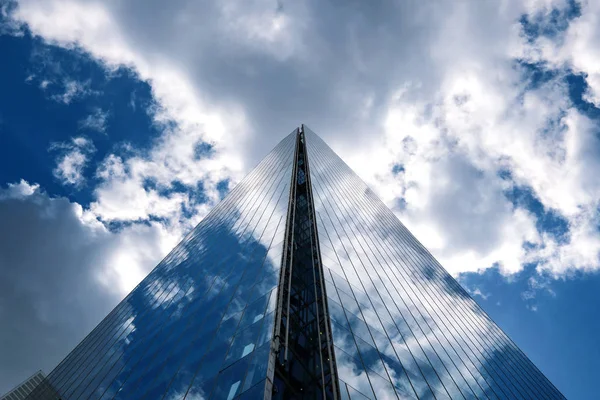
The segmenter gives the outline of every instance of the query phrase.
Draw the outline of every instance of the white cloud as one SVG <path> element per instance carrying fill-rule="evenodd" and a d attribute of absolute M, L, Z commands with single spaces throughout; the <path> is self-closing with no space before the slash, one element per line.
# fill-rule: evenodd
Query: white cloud
<path fill-rule="evenodd" d="M 480 288 L 476 288 L 470 292 L 472 296 L 478 296 L 482 298 L 483 300 L 487 300 L 490 296 L 492 294 L 488 293 L 483 293 Z"/>
<path fill-rule="evenodd" d="M 54 176 L 64 184 L 79 187 L 84 184 L 85 180 L 83 171 L 89 160 L 89 156 L 96 151 L 92 141 L 83 137 L 74 137 L 70 142 L 60 143 L 52 143 L 49 150 L 60 153 L 56 160 L 57 164 L 53 171 Z"/>
<path fill-rule="evenodd" d="M 76 98 L 85 96 L 92 93 L 89 87 L 90 81 L 82 82 L 67 79 L 62 82 L 62 85 L 64 89 L 63 93 L 53 95 L 50 97 L 56 101 L 61 102 L 68 105 Z M 40 83 L 40 88 L 45 89 L 49 86 L 49 81 L 45 80 Z"/>
<path fill-rule="evenodd" d="M 18 183 L 9 183 L 6 188 L 0 191 L 0 200 L 9 199 L 19 199 L 27 197 L 33 194 L 39 189 L 39 185 L 35 184 L 29 184 L 26 180 L 22 180 Z"/>
<path fill-rule="evenodd" d="M 31 51 L 30 59 L 31 63 L 27 67 L 28 75 L 24 81 L 31 84 L 34 83 L 52 100 L 65 105 L 70 105 L 73 101 L 82 99 L 88 96 L 95 95 L 99 95 L 100 91 L 92 89 L 92 83 L 90 79 L 84 80 L 79 80 L 75 78 L 73 72 L 78 71 L 80 66 L 77 60 L 71 64 L 66 64 L 49 49 L 49 47 L 34 45 Z"/>
<path fill-rule="evenodd" d="M 540 262 L 539 269 L 551 269 L 557 276 L 574 269 L 597 269 L 600 236 L 594 225 L 600 186 L 595 172 L 600 155 L 600 146 L 597 138 L 598 124 L 577 111 L 571 103 L 561 74 L 534 89 L 528 88 L 527 71 L 515 64 L 512 54 L 521 53 L 530 45 L 519 33 L 519 25 L 513 15 L 508 19 L 479 14 L 480 21 L 466 21 L 463 8 L 444 21 L 449 31 L 442 30 L 434 54 L 444 62 L 438 89 L 422 100 L 423 85 L 418 81 L 403 86 L 390 100 L 383 126 L 384 136 L 370 148 L 368 156 L 355 155 L 350 162 L 376 188 L 388 205 L 396 206 L 399 216 L 451 272 L 473 271 L 498 264 L 505 273 L 519 272 L 527 262 Z M 536 216 L 521 205 L 515 207 L 502 193 L 514 184 L 498 176 L 501 171 L 510 171 L 516 184 L 531 188 L 547 210 L 553 210 L 568 220 L 571 240 L 559 244 L 553 237 L 537 230 Z M 502 34 L 493 38 L 476 34 L 483 21 L 490 23 L 492 32 Z M 391 172 L 394 164 L 401 164 L 404 170 L 397 174 Z M 494 31 L 499 21 L 505 28 L 498 32 Z M 401 208 L 396 204 L 399 197 L 405 200 Z M 539 13 L 547 12 L 549 8 L 543 5 Z M 359 162 L 358 157 L 369 160 L 368 164 Z M 526 243 L 534 245 L 533 249 L 522 247 Z M 485 48 L 490 41 L 498 45 Z"/>
<path fill-rule="evenodd" d="M 559 40 L 543 37 L 537 38 L 532 45 L 523 49 L 523 56 L 533 61 L 549 62 L 557 68 L 566 67 L 572 68 L 577 73 L 585 74 L 586 81 L 589 86 L 586 96 L 587 100 L 600 107 L 600 49 L 597 44 L 600 37 L 600 28 L 598 23 L 600 18 L 600 4 L 596 1 L 584 0 L 577 2 L 582 15 L 572 20 L 565 32 L 560 34 Z M 561 9 L 566 11 L 570 6 L 566 1 Z"/>
<path fill-rule="evenodd" d="M 189 205 L 188 195 L 176 193 L 168 196 L 158 195 L 159 190 L 168 190 L 175 181 L 189 187 L 191 191 L 201 182 L 206 196 L 213 201 L 218 198 L 216 186 L 219 181 L 227 179 L 239 180 L 244 169 L 242 151 L 248 129 L 245 125 L 243 113 L 233 104 L 229 105 L 226 112 L 204 100 L 180 65 L 159 52 L 145 53 L 139 50 L 122 31 L 107 6 L 97 3 L 84 4 L 74 1 L 39 2 L 21 2 L 16 16 L 27 21 L 32 30 L 51 42 L 69 47 L 80 46 L 105 63 L 108 68 L 116 68 L 121 65 L 132 66 L 141 78 L 151 82 L 156 105 L 153 110 L 153 117 L 157 124 L 164 125 L 163 133 L 147 156 L 136 154 L 130 157 L 110 156 L 98 172 L 103 181 L 95 190 L 96 200 L 91 209 L 105 220 L 133 220 L 146 219 L 150 216 L 175 218 L 183 205 Z M 214 149 L 213 156 L 197 159 L 194 149 L 196 145 L 203 142 L 210 143 Z M 189 223 L 188 228 L 193 226 L 206 212 L 206 206 L 197 206 L 201 214 Z M 106 165 L 121 163 L 120 174 L 113 174 L 114 170 Z M 74 154 L 80 157 L 71 160 L 81 166 L 84 161 L 81 154 Z M 149 190 L 144 186 L 149 181 L 154 182 L 158 188 Z M 78 174 L 67 174 L 69 183 L 77 180 Z M 177 126 L 168 125 L 169 121 L 175 121 Z"/>
<path fill-rule="evenodd" d="M 20 24 L 19 22 L 12 19 L 10 17 L 14 5 L 9 2 L 3 2 L 0 6 L 0 16 L 3 20 L 3 23 L 0 23 L 0 35 L 5 34 L 19 36 L 23 35 Z"/>
<path fill-rule="evenodd" d="M 109 113 L 97 107 L 94 112 L 90 114 L 83 119 L 79 121 L 79 125 L 80 129 L 84 129 L 94 131 L 101 133 L 106 133 L 107 123 Z"/>
<path fill-rule="evenodd" d="M 306 2 L 299 5 L 262 0 L 198 5 L 190 1 L 139 16 L 133 11 L 140 3 L 61 1 L 22 0 L 14 16 L 52 44 L 82 48 L 111 68 L 126 64 L 151 84 L 157 106 L 153 115 L 157 123 L 176 121 L 176 127 L 167 128 L 148 154 L 113 155 L 106 160 L 98 173 L 103 182 L 96 189 L 92 211 L 105 221 L 145 220 L 150 216 L 179 220 L 182 208 L 197 207 L 195 222 L 206 212 L 190 198 L 198 182 L 202 182 L 211 204 L 216 200 L 216 183 L 229 177 L 234 181 L 287 130 L 300 121 L 311 124 L 391 206 L 395 206 L 400 218 L 451 272 L 473 271 L 498 264 L 507 275 L 521 270 L 526 262 L 535 262 L 559 275 L 571 269 L 597 269 L 598 234 L 583 222 L 595 211 L 600 186 L 593 172 L 598 159 L 597 124 L 577 111 L 570 102 L 562 72 L 533 88 L 527 70 L 516 63 L 516 57 L 588 73 L 589 99 L 595 99 L 597 7 L 592 1 L 582 5 L 582 15 L 552 41 L 542 38 L 531 42 L 524 36 L 519 20 L 526 13 L 539 24 L 547 24 L 553 8 L 566 9 L 566 1 L 541 1 L 404 3 L 396 9 L 338 9 L 320 2 Z M 568 220 L 571 240 L 560 242 L 538 229 L 536 215 L 521 205 L 515 206 L 502 194 L 515 184 L 530 188 L 546 209 L 554 211 Z M 213 156 L 197 160 L 192 149 L 201 141 L 214 145 Z M 173 182 L 184 183 L 188 193 L 172 192 Z M 511 171 L 512 181 L 499 176 L 500 171 Z M 403 164 L 403 172 L 392 174 L 393 165 Z"/>

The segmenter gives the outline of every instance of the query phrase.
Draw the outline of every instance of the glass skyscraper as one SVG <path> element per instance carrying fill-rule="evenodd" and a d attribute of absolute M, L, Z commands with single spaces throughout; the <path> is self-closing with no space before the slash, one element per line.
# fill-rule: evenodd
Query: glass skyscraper
<path fill-rule="evenodd" d="M 314 133 L 303 125 L 284 138 L 135 289 L 48 375 L 47 380 L 28 397 L 32 399 L 298 399 L 558 399 L 565 398 L 343 161 Z"/>

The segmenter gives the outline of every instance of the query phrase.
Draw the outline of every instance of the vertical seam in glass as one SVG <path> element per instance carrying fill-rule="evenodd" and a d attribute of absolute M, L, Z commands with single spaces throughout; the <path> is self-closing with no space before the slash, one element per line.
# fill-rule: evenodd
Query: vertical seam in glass
<path fill-rule="evenodd" d="M 320 379 L 310 373 L 313 379 L 319 379 L 323 398 L 339 398 L 340 394 L 333 345 L 318 237 L 316 215 L 312 195 L 308 152 L 304 136 L 303 125 L 296 132 L 296 145 L 291 180 L 281 267 L 277 295 L 274 330 L 269 357 L 265 390 L 265 399 L 271 398 L 276 387 L 276 382 L 278 378 L 289 391 L 298 390 L 291 386 L 287 387 L 288 364 L 290 360 L 291 338 L 290 325 L 292 320 L 291 307 L 292 292 L 298 297 L 297 285 L 312 285 L 312 290 L 307 286 L 300 286 L 314 292 L 306 310 L 316 318 L 309 325 L 316 322 L 319 366 L 314 372 L 320 374 Z M 296 251 L 302 252 L 301 256 L 305 257 L 310 256 L 310 260 L 296 260 L 294 255 Z M 297 272 L 294 268 L 295 263 L 304 263 L 303 271 Z M 306 276 L 307 271 L 312 275 L 312 283 L 304 283 Z M 301 360 L 294 354 L 293 362 L 303 364 Z M 302 208 L 302 215 L 296 215 L 298 207 Z M 302 239 L 295 236 L 298 229 Z M 305 270 L 308 261 L 311 270 Z M 299 299 L 295 297 L 295 310 Z M 303 188 L 304 193 L 298 193 L 299 188 Z M 298 332 L 294 332 L 295 339 Z M 299 245 L 296 240 L 301 240 Z"/>
<path fill-rule="evenodd" d="M 301 126 L 304 136 L 307 188 L 310 211 L 312 215 L 313 221 L 312 227 L 313 233 L 311 237 L 311 243 L 314 241 L 315 252 L 317 257 L 317 266 L 319 278 L 319 287 L 322 292 L 320 297 L 323 301 L 324 325 L 326 332 L 325 338 L 328 348 L 330 369 L 332 377 L 334 399 L 340 396 L 339 381 L 335 359 L 335 353 L 333 347 L 333 341 L 331 328 L 331 324 L 327 299 L 326 288 L 323 275 L 324 273 L 321 259 L 320 242 L 318 238 L 318 224 L 316 212 L 314 205 L 314 201 L 312 187 L 312 179 L 310 169 L 309 151 L 304 132 L 304 125 Z"/>

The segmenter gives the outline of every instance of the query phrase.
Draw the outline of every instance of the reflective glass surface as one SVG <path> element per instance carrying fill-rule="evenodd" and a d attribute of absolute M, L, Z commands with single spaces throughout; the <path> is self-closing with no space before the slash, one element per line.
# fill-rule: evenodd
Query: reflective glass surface
<path fill-rule="evenodd" d="M 359 399 L 371 398 L 384 399 L 472 399 L 551 399 L 564 398 L 561 394 L 402 224 L 396 217 L 358 177 L 315 133 L 304 127 L 310 168 L 321 255 L 324 271 L 335 353 L 342 398 Z"/>
<path fill-rule="evenodd" d="M 363 399 L 560 399 L 564 397 L 343 161 L 314 133 L 303 126 L 304 138 L 297 129 L 280 142 L 140 284 L 57 366 L 28 399 L 193 399 L 324 398 Z"/>
<path fill-rule="evenodd" d="M 269 346 L 272 334 L 275 291 L 278 282 L 296 133 L 297 129 L 288 136 L 241 182 L 210 213 L 48 376 L 49 385 L 34 392 L 29 399 L 184 399 L 231 399 L 252 389 L 265 378 Z"/>

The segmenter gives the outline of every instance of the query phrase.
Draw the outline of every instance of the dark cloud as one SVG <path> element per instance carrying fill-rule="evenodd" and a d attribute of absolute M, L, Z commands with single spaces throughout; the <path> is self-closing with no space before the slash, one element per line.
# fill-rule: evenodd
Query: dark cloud
<path fill-rule="evenodd" d="M 0 191 L 0 300 L 0 319 L 3 323 L 0 332 L 0 341 L 2 349 L 0 353 L 0 394 L 38 369 L 48 372 L 116 305 L 123 293 L 109 290 L 103 281 L 106 277 L 106 260 L 119 250 L 123 238 L 116 234 L 107 232 L 104 227 L 92 221 L 85 221 L 80 207 L 64 198 L 53 198 L 24 182 Z M 153 240 L 152 232 L 148 231 L 144 241 Z"/>

